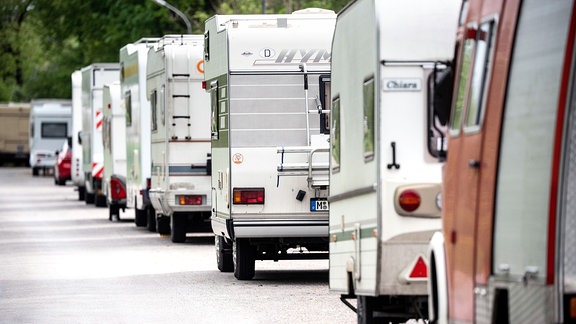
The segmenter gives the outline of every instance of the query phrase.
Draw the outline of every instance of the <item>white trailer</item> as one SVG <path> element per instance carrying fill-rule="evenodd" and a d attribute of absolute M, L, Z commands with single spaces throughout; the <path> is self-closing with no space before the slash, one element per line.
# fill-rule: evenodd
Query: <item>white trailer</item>
<path fill-rule="evenodd" d="M 328 138 L 321 130 L 321 120 L 326 119 L 318 112 L 315 98 L 320 98 L 320 79 L 328 79 L 330 71 L 330 48 L 336 15 L 330 10 L 307 10 L 285 15 L 271 15 L 215 16 L 206 20 L 205 43 L 205 76 L 207 89 L 211 94 L 212 121 L 212 227 L 215 234 L 218 269 L 222 271 L 233 271 L 237 279 L 251 279 L 255 274 L 255 260 L 265 260 L 326 258 L 328 249 L 328 205 L 326 199 L 328 192 Z"/>
<path fill-rule="evenodd" d="M 147 92 L 151 107 L 151 179 L 150 200 L 156 212 L 157 230 L 160 234 L 170 234 L 172 242 L 185 242 L 187 232 L 211 231 L 210 223 L 211 193 L 209 166 L 211 134 L 210 129 L 210 95 L 204 91 L 202 85 L 204 80 L 203 35 L 167 35 L 160 39 L 156 47 L 150 48 L 148 55 L 147 70 Z"/>
<path fill-rule="evenodd" d="M 73 185 L 77 187 L 78 195 L 78 200 L 85 200 L 85 177 L 83 169 L 83 156 L 81 136 L 82 134 L 82 117 L 83 113 L 82 106 L 82 72 L 78 70 L 73 72 L 71 76 L 72 86 L 72 132 L 71 134 L 72 142 L 71 178 Z"/>
<path fill-rule="evenodd" d="M 120 208 L 125 212 L 126 204 L 126 141 L 125 118 L 125 110 L 120 103 L 120 83 L 117 81 L 110 84 L 104 85 L 103 94 L 103 117 L 102 134 L 104 158 L 104 168 L 102 184 L 103 191 L 107 199 L 107 204 L 109 211 L 109 220 L 120 220 Z"/>
<path fill-rule="evenodd" d="M 85 200 L 87 204 L 94 203 L 98 207 L 106 207 L 106 198 L 102 190 L 103 158 L 102 132 L 103 106 L 103 86 L 119 79 L 119 67 L 118 63 L 95 63 L 82 68 L 82 107 L 83 115 L 82 120 L 83 124 L 82 131 L 83 169 L 85 177 Z"/>
<path fill-rule="evenodd" d="M 359 0 L 351 3 L 338 14 L 332 49 L 331 159 L 330 166 L 330 261 L 329 286 L 331 291 L 340 293 L 344 302 L 354 309 L 347 299 L 357 298 L 358 323 L 369 323 L 377 317 L 384 322 L 404 322 L 410 318 L 425 318 L 427 311 L 427 248 L 433 233 L 441 228 L 441 162 L 444 146 L 444 133 L 447 117 L 438 115 L 435 109 L 441 104 L 449 105 L 451 93 L 451 66 L 459 6 L 458 1 L 405 0 L 401 1 Z"/>
<path fill-rule="evenodd" d="M 71 104 L 70 100 L 62 99 L 39 99 L 31 101 L 31 106 L 29 122 L 30 127 L 29 140 L 30 155 L 29 162 L 34 176 L 38 175 L 41 169 L 45 175 L 47 170 L 51 170 L 56 162 L 57 155 L 55 152 L 61 148 L 63 141 L 65 141 L 71 132 Z"/>
<path fill-rule="evenodd" d="M 151 159 L 150 155 L 151 139 L 151 129 L 150 106 L 146 93 L 146 73 L 147 57 L 149 48 L 155 46 L 157 39 L 151 38 L 143 38 L 134 43 L 128 44 L 121 48 L 119 52 L 121 71 L 121 103 L 126 111 L 126 149 L 127 169 L 126 188 L 127 192 L 126 203 L 126 208 L 133 208 L 135 212 L 134 218 L 136 226 L 147 226 L 150 231 L 156 231 L 155 212 L 149 200 L 149 193 L 151 177 Z"/>

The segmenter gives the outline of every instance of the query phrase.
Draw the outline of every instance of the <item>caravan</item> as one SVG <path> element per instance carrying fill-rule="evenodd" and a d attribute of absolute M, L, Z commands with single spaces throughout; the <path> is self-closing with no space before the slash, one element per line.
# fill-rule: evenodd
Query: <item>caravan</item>
<path fill-rule="evenodd" d="M 212 227 L 214 232 L 218 267 L 221 271 L 233 271 L 237 279 L 251 279 L 255 274 L 255 260 L 272 260 L 326 258 L 328 249 L 328 173 L 328 136 L 324 127 L 325 111 L 320 103 L 323 96 L 319 88 L 329 80 L 330 68 L 330 47 L 336 15 L 331 11 L 307 10 L 286 15 L 215 16 L 206 20 L 204 61 L 206 86 L 211 95 L 212 121 Z"/>
<path fill-rule="evenodd" d="M 203 68 L 203 35 L 167 35 L 160 39 L 155 47 L 149 48 L 147 66 L 147 85 L 146 90 L 151 108 L 151 177 L 150 200 L 157 214 L 157 231 L 161 234 L 170 234 L 172 242 L 185 242 L 187 232 L 211 231 L 210 222 L 210 97 L 201 86 L 204 79 Z"/>
<path fill-rule="evenodd" d="M 33 176 L 39 175 L 41 169 L 45 174 L 47 170 L 52 170 L 56 161 L 57 156 L 56 151 L 60 149 L 62 145 L 67 139 L 71 131 L 71 105 L 70 100 L 58 99 L 40 99 L 31 101 L 31 108 L 29 120 L 30 133 L 29 134 L 29 142 L 30 154 L 29 161 Z"/>
<path fill-rule="evenodd" d="M 446 117 L 438 113 L 439 108 L 448 103 L 451 92 L 451 64 L 453 56 L 459 1 L 405 0 L 401 1 L 359 0 L 351 3 L 338 14 L 332 49 L 330 202 L 330 259 L 329 282 L 330 290 L 341 294 L 343 302 L 357 311 L 359 324 L 375 321 L 399 323 L 411 318 L 425 318 L 427 310 L 427 248 L 433 233 L 441 229 L 441 175 Z M 356 305 L 347 301 L 353 298 L 357 300 Z"/>
<path fill-rule="evenodd" d="M 82 140 L 81 140 L 83 124 L 82 123 L 83 118 L 82 99 L 82 72 L 79 70 L 73 72 L 71 76 L 72 88 L 72 133 L 70 134 L 72 155 L 71 160 L 71 179 L 74 186 L 76 186 L 78 193 L 78 200 L 83 201 L 85 198 L 85 176 L 83 170 L 83 159 Z"/>

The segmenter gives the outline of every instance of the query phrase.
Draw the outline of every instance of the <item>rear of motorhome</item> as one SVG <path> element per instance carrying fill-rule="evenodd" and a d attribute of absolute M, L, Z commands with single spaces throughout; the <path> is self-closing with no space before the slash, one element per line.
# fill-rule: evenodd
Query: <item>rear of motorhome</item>
<path fill-rule="evenodd" d="M 83 113 L 82 120 L 83 125 L 82 130 L 83 166 L 85 181 L 85 199 L 86 203 L 94 203 L 99 207 L 106 207 L 106 197 L 102 191 L 103 157 L 102 132 L 103 108 L 102 97 L 103 99 L 103 86 L 119 79 L 119 67 L 117 63 L 95 63 L 82 68 L 82 109 Z"/>
<path fill-rule="evenodd" d="M 341 294 L 343 301 L 357 312 L 359 323 L 383 322 L 404 323 L 409 318 L 427 318 L 427 248 L 433 233 L 441 229 L 441 170 L 447 118 L 437 113 L 442 104 L 449 104 L 451 74 L 459 1 L 405 0 L 401 1 L 359 0 L 349 4 L 338 15 L 332 47 L 330 197 L 330 257 L 329 286 L 331 291 Z M 357 303 L 350 303 L 347 299 L 356 299 Z"/>
<path fill-rule="evenodd" d="M 185 242 L 187 232 L 211 231 L 210 223 L 211 193 L 209 166 L 210 152 L 210 95 L 201 87 L 204 80 L 203 35 L 167 35 L 159 40 L 157 46 L 149 49 L 147 65 L 147 85 L 146 90 L 151 107 L 151 177 L 150 200 L 156 212 L 157 229 L 160 234 L 170 234 L 172 242 Z"/>
<path fill-rule="evenodd" d="M 330 47 L 336 15 L 332 11 L 308 10 L 286 15 L 215 16 L 206 20 L 204 61 L 206 86 L 211 95 L 212 126 L 212 227 L 215 234 L 218 269 L 222 271 L 233 271 L 237 279 L 251 279 L 255 274 L 255 260 L 269 260 L 326 258 L 328 249 L 328 173 L 328 136 L 321 122 L 325 120 L 319 102 L 321 97 L 320 84 L 330 77 Z"/>
<path fill-rule="evenodd" d="M 31 107 L 29 103 L 0 103 L 0 165 L 7 163 L 11 163 L 24 164 L 28 163 L 30 151 L 29 148 L 29 119 Z"/>
<path fill-rule="evenodd" d="M 71 132 L 71 104 L 70 100 L 62 99 L 40 99 L 31 101 L 31 108 L 29 122 L 29 138 L 30 156 L 29 161 L 33 176 L 39 175 L 41 169 L 44 173 L 52 169 L 56 161 L 56 151 L 60 149 L 63 143 L 67 138 Z"/>
<path fill-rule="evenodd" d="M 121 89 L 121 105 L 125 108 L 127 174 L 126 179 L 126 207 L 134 210 L 135 226 L 147 226 L 150 231 L 156 231 L 155 211 L 150 202 L 149 195 L 151 176 L 151 117 L 150 106 L 146 92 L 146 72 L 147 56 L 149 48 L 155 46 L 156 39 L 144 38 L 134 43 L 128 44 L 121 48 L 119 52 L 121 71 L 120 75 Z"/>
<path fill-rule="evenodd" d="M 449 127 L 448 150 L 443 183 L 443 232 L 435 234 L 430 250 L 431 262 L 430 300 L 431 320 L 440 323 L 576 323 L 576 213 L 574 199 L 576 184 L 576 54 L 574 46 L 576 38 L 576 9 L 573 1 L 501 0 L 469 0 L 464 8 L 456 40 L 459 49 L 453 102 Z"/>
<path fill-rule="evenodd" d="M 78 200 L 85 200 L 85 177 L 83 169 L 82 131 L 83 126 L 82 91 L 82 72 L 78 70 L 73 72 L 71 76 L 72 88 L 72 133 L 70 134 L 71 140 L 72 157 L 71 162 L 71 179 L 73 184 L 78 192 Z"/>
<path fill-rule="evenodd" d="M 102 133 L 104 160 L 104 168 L 102 184 L 104 194 L 109 211 L 109 220 L 120 220 L 120 208 L 125 212 L 126 204 L 126 141 L 125 118 L 125 111 L 120 103 L 120 83 L 117 81 L 104 85 L 103 92 L 103 118 Z"/>

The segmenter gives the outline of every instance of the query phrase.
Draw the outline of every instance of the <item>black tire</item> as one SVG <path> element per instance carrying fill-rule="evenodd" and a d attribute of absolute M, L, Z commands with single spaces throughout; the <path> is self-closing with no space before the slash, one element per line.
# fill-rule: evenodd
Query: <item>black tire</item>
<path fill-rule="evenodd" d="M 109 220 L 112 221 L 116 221 L 120 220 L 120 210 L 119 206 L 114 205 L 110 205 L 109 208 Z"/>
<path fill-rule="evenodd" d="M 147 220 L 147 213 L 146 209 L 142 210 L 140 210 L 135 207 L 135 216 L 134 220 L 135 226 L 140 227 L 146 226 Z"/>
<path fill-rule="evenodd" d="M 160 214 L 156 216 L 156 224 L 157 232 L 161 235 L 169 235 L 171 234 L 170 225 L 170 218 L 164 215 Z"/>
<path fill-rule="evenodd" d="M 86 192 L 85 195 L 85 200 L 86 204 L 93 204 L 95 201 L 95 194 Z"/>
<path fill-rule="evenodd" d="M 78 200 L 81 201 L 85 200 L 86 194 L 85 187 L 78 187 Z"/>
<path fill-rule="evenodd" d="M 374 319 L 373 315 L 374 311 L 373 304 L 373 298 L 366 296 L 362 296 L 358 295 L 357 298 L 357 324 L 365 324 L 374 323 Z"/>
<path fill-rule="evenodd" d="M 55 179 L 56 184 L 60 186 L 64 186 L 66 184 L 66 180 L 57 179 L 56 181 Z"/>
<path fill-rule="evenodd" d="M 232 245 L 225 241 L 227 240 L 222 236 L 215 235 L 215 242 L 217 265 L 218 269 L 222 272 L 230 272 L 234 271 L 234 266 L 232 252 Z"/>
<path fill-rule="evenodd" d="M 239 280 L 249 280 L 253 278 L 255 274 L 255 248 L 251 246 L 248 239 L 235 239 L 233 243 L 233 254 L 234 276 Z"/>
<path fill-rule="evenodd" d="M 32 170 L 32 175 L 34 176 L 38 176 L 39 174 L 39 168 L 35 167 L 33 167 Z"/>
<path fill-rule="evenodd" d="M 104 195 L 96 195 L 95 198 L 95 206 L 98 207 L 107 207 L 106 196 Z"/>
<path fill-rule="evenodd" d="M 156 232 L 157 231 L 156 226 L 156 217 L 155 210 L 154 208 L 150 206 L 151 207 L 146 208 L 146 215 L 147 227 L 148 231 L 152 232 Z"/>
<path fill-rule="evenodd" d="M 182 243 L 186 241 L 187 223 L 187 218 L 185 214 L 178 214 L 174 213 L 170 218 L 171 221 L 170 228 L 171 241 L 174 243 Z"/>

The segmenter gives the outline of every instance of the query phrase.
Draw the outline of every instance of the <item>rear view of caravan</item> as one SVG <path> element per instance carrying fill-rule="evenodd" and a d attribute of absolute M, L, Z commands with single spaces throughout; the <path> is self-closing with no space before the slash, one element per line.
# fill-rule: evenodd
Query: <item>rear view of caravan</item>
<path fill-rule="evenodd" d="M 203 50 L 203 35 L 168 35 L 159 40 L 157 46 L 149 49 L 147 67 L 147 93 L 151 108 L 151 177 L 150 200 L 157 214 L 157 229 L 160 234 L 170 234 L 172 242 L 185 242 L 187 232 L 210 231 L 210 140 L 210 96 L 201 88 L 204 79 Z"/>
<path fill-rule="evenodd" d="M 222 271 L 233 271 L 236 279 L 251 279 L 255 274 L 255 260 L 273 260 L 326 258 L 328 247 L 328 204 L 326 200 L 328 189 L 328 138 L 323 122 L 327 120 L 321 103 L 330 73 L 330 46 L 335 20 L 334 12 L 321 10 L 304 14 L 275 15 L 215 16 L 206 21 L 205 42 L 205 69 L 206 87 L 211 95 L 212 119 L 212 227 L 216 237 L 217 267 Z"/>
<path fill-rule="evenodd" d="M 411 318 L 425 318 L 427 310 L 427 247 L 434 232 L 441 229 L 441 162 L 443 157 L 446 117 L 436 112 L 443 102 L 448 104 L 451 91 L 450 78 L 459 1 L 388 1 L 360 0 L 352 3 L 338 14 L 332 50 L 330 201 L 330 290 L 341 294 L 348 306 L 357 310 L 359 324 L 377 321 L 402 323 Z M 356 308 L 345 300 L 357 299 Z"/>

